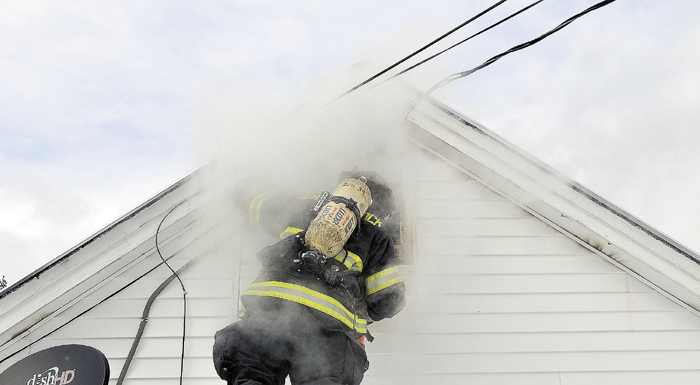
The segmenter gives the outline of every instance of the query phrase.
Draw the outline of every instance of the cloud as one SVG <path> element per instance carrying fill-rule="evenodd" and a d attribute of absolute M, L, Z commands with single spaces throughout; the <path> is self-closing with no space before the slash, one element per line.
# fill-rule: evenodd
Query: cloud
<path fill-rule="evenodd" d="M 317 1 L 293 3 L 239 1 L 234 3 L 112 2 L 0 2 L 0 183 L 0 195 L 7 201 L 0 242 L 3 272 L 13 255 L 26 256 L 27 264 L 16 275 L 25 274 L 69 247 L 211 157 L 205 149 L 236 134 L 241 143 L 257 142 L 259 151 L 248 159 L 267 154 L 263 139 L 286 140 L 309 144 L 289 147 L 310 161 L 319 154 L 309 151 L 336 122 L 319 114 L 306 127 L 266 127 L 312 95 L 343 90 L 384 65 L 397 60 L 492 4 L 488 2 L 358 2 L 340 4 Z M 692 234 L 698 231 L 690 214 L 699 211 L 692 197 L 698 188 L 695 122 L 698 102 L 697 47 L 699 4 L 687 0 L 672 2 L 616 2 L 573 23 L 557 35 L 439 91 L 436 96 L 577 179 L 609 199 L 699 250 Z M 452 72 L 466 70 L 499 52 L 543 32 L 594 2 L 582 1 L 544 3 L 511 22 L 409 73 L 404 79 L 425 89 Z M 443 47 L 525 5 L 510 1 L 448 42 Z M 361 137 L 374 118 L 352 119 L 353 108 L 334 110 L 338 121 L 354 122 Z M 343 73 L 368 57 L 375 60 L 362 76 L 348 77 Z M 280 171 L 297 171 L 290 162 L 280 167 Z M 268 130 L 267 136 L 257 136 L 260 126 Z"/>
<path fill-rule="evenodd" d="M 486 69 L 454 90 L 470 89 L 469 95 L 456 105 L 460 109 L 621 207 L 697 250 L 700 244 L 694 235 L 699 229 L 691 213 L 698 213 L 700 206 L 686 197 L 700 189 L 700 178 L 694 168 L 700 161 L 696 149 L 700 141 L 697 131 L 700 76 L 697 71 L 700 55 L 687 48 L 698 45 L 698 5 L 690 2 L 670 4 L 629 4 L 619 2 L 575 22 L 560 33 L 532 48 L 504 59 L 500 67 Z"/>

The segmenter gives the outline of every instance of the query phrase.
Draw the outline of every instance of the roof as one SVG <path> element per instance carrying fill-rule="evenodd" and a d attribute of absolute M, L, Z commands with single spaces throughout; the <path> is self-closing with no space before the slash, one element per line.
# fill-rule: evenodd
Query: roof
<path fill-rule="evenodd" d="M 657 230 L 563 175 L 476 122 L 451 108 L 434 100 L 419 104 L 408 116 L 405 133 L 411 141 L 459 169 L 594 252 L 641 279 L 676 301 L 696 311 L 700 308 L 700 256 Z M 206 207 L 214 193 L 207 190 L 206 183 L 191 183 L 194 179 L 204 181 L 203 171 L 199 170 L 171 186 L 87 239 L 0 293 L 0 345 L 24 334 L 38 325 L 49 315 L 108 282 L 110 278 L 154 253 L 156 231 L 171 208 L 186 200 L 190 202 L 175 211 L 162 229 L 162 246 L 187 244 L 188 240 L 178 238 L 184 229 L 206 216 L 212 219 L 203 223 L 214 223 L 226 214 Z M 196 231 L 187 233 L 187 237 L 200 237 L 207 233 L 208 227 L 203 225 Z"/>
<path fill-rule="evenodd" d="M 562 174 L 540 160 L 532 156 L 485 127 L 444 104 L 432 100 L 421 104 L 409 114 L 407 130 L 408 136 L 419 145 L 450 163 L 521 207 L 605 258 L 663 292 L 696 310 L 700 309 L 700 255 Z"/>
<path fill-rule="evenodd" d="M 31 281 L 39 278 L 45 272 L 57 265 L 63 262 L 77 252 L 96 241 L 117 227 L 145 210 L 166 195 L 175 190 L 187 182 L 190 177 L 185 177 L 148 200 L 125 214 L 102 229 L 98 231 L 60 255 L 8 287 L 4 290 L 0 292 L 0 300 Z"/>
<path fill-rule="evenodd" d="M 162 264 L 157 254 L 156 238 L 164 256 L 173 256 L 197 238 L 211 237 L 210 242 L 203 242 L 213 248 L 219 241 L 220 233 L 208 231 L 230 213 L 226 210 L 214 209 L 211 205 L 213 189 L 209 189 L 203 174 L 207 171 L 205 166 L 166 189 L 69 250 L 2 292 L 0 298 L 0 346 L 16 338 L 20 338 L 50 319 L 54 315 L 106 285 L 118 285 L 110 281 L 128 269 L 135 274 L 146 274 Z M 115 287 L 109 289 L 115 294 L 125 287 Z M 171 262 L 174 268 L 179 268 L 178 263 Z"/>

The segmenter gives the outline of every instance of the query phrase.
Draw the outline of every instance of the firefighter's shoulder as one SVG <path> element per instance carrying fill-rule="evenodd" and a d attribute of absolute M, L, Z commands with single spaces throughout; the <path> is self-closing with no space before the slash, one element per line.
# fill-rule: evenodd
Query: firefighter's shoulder
<path fill-rule="evenodd" d="M 382 227 L 382 223 L 380 218 L 373 214 L 369 212 L 366 212 L 363 217 L 363 220 L 368 223 L 378 227 Z"/>

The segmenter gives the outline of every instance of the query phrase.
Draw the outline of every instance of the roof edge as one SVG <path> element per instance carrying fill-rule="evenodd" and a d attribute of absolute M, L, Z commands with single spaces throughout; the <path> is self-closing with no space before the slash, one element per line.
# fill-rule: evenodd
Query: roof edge
<path fill-rule="evenodd" d="M 407 134 L 417 143 L 451 163 L 467 174 L 534 215 L 541 218 L 573 239 L 642 279 L 652 286 L 696 310 L 700 310 L 700 255 L 631 214 L 609 202 L 493 132 L 482 125 L 442 103 L 432 100 L 420 104 L 408 115 Z"/>
<path fill-rule="evenodd" d="M 664 233 L 632 214 L 612 203 L 576 181 L 555 170 L 538 158 L 534 157 L 507 140 L 467 117 L 460 114 L 453 109 L 438 101 L 432 100 L 434 105 L 463 124 L 472 128 L 489 137 L 493 140 L 525 161 L 545 172 L 560 179 L 573 190 L 582 195 L 592 202 L 617 216 L 677 252 L 684 255 L 695 263 L 700 264 L 700 254 L 687 247 L 668 235 Z"/>
<path fill-rule="evenodd" d="M 61 263 L 71 256 L 122 224 L 150 207 L 164 197 L 177 190 L 191 181 L 202 168 L 199 168 L 164 189 L 115 220 L 58 256 L 0 292 L 0 300 L 19 289 L 27 283 L 37 278 L 45 272 L 55 266 Z"/>

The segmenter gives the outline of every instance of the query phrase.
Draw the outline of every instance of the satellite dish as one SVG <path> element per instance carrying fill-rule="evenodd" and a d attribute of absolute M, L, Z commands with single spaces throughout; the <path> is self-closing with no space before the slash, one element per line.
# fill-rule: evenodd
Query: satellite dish
<path fill-rule="evenodd" d="M 0 374 L 0 384 L 41 385 L 107 385 L 109 380 L 109 362 L 102 352 L 92 347 L 82 345 L 72 344 L 52 347 L 32 354 L 17 362 Z"/>

